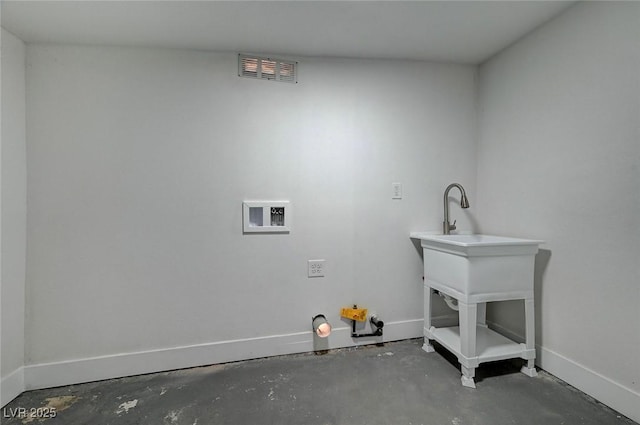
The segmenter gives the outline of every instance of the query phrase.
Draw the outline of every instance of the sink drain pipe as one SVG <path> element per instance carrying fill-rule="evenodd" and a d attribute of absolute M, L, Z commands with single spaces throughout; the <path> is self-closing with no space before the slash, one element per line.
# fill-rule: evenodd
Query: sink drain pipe
<path fill-rule="evenodd" d="M 450 296 L 439 291 L 433 291 L 436 293 L 441 297 L 443 298 L 448 307 L 454 310 L 455 311 L 459 311 L 458 300 Z"/>

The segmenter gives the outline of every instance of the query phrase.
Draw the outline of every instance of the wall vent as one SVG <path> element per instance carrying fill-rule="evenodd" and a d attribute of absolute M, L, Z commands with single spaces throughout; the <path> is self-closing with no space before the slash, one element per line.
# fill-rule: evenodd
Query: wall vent
<path fill-rule="evenodd" d="M 294 61 L 265 57 L 261 57 L 250 55 L 238 54 L 238 75 L 243 77 L 266 80 L 285 82 L 297 83 L 297 67 L 298 63 Z"/>

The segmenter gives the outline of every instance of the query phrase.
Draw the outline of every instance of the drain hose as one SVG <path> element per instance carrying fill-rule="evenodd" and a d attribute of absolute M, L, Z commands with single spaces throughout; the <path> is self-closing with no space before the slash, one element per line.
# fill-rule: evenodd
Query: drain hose
<path fill-rule="evenodd" d="M 439 292 L 439 294 L 444 300 L 448 307 L 456 311 L 460 310 L 459 309 L 458 304 L 458 300 L 448 295 L 441 292 Z"/>

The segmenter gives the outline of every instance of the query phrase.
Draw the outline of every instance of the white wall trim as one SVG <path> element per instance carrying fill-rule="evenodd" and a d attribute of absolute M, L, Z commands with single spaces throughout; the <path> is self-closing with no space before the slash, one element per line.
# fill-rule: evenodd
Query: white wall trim
<path fill-rule="evenodd" d="M 637 422 L 640 422 L 640 393 L 624 386 L 562 355 L 540 345 L 536 345 L 536 363 L 540 368 L 566 382 L 572 386 Z M 525 341 L 522 336 L 493 322 L 487 322 L 490 327 L 500 333 L 518 342 Z"/>
<path fill-rule="evenodd" d="M 31 365 L 18 369 L 2 379 L 3 406 L 24 391 L 156 372 L 265 357 L 314 351 L 313 335 L 310 331 L 290 334 L 233 340 L 170 348 Z M 537 352 L 536 365 L 635 421 L 640 423 L 640 394 L 609 379 L 547 348 L 536 346 Z M 353 340 L 350 336 L 350 327 L 335 328 L 327 341 L 328 346 L 315 348 L 338 348 L 421 337 L 423 333 L 423 319 L 385 323 L 383 338 L 368 338 Z M 515 340 L 524 340 L 521 336 L 497 324 L 489 322 L 490 327 Z M 434 322 L 450 322 L 450 316 L 434 318 Z"/>
<path fill-rule="evenodd" d="M 1 395 L 0 406 L 4 406 L 18 396 L 25 390 L 24 374 L 24 370 L 23 366 L 18 368 L 0 380 Z"/>
<path fill-rule="evenodd" d="M 492 321 L 488 320 L 487 319 L 486 323 L 489 327 L 504 336 L 516 342 L 521 343 L 525 343 L 525 338 L 521 335 Z"/>
<path fill-rule="evenodd" d="M 384 337 L 355 339 L 350 338 L 350 327 L 335 327 L 327 340 L 320 340 L 325 346 L 314 348 L 314 336 L 312 331 L 262 337 L 233 340 L 145 351 L 30 365 L 24 367 L 24 389 L 31 390 L 142 374 L 265 357 L 314 351 L 314 349 L 330 349 L 421 337 L 423 333 L 423 319 L 418 319 L 385 323 Z"/>
<path fill-rule="evenodd" d="M 635 421 L 640 423 L 640 394 L 584 366 L 553 351 L 543 347 L 537 346 L 537 361 L 542 369 L 558 377 L 581 391 L 593 397 L 599 401 Z"/>

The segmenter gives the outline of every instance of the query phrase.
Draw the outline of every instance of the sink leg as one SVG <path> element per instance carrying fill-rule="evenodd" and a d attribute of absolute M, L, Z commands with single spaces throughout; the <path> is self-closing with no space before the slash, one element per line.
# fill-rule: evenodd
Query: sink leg
<path fill-rule="evenodd" d="M 534 302 L 533 298 L 524 300 L 525 312 L 525 344 L 527 349 L 535 349 L 535 323 Z"/>
<path fill-rule="evenodd" d="M 430 341 L 426 336 L 424 339 L 424 343 L 422 347 L 422 348 L 425 352 L 430 353 L 435 352 L 435 350 L 433 346 L 430 342 Z"/>
<path fill-rule="evenodd" d="M 525 309 L 525 345 L 528 350 L 535 350 L 535 328 L 534 305 L 534 298 L 524 299 Z M 522 367 L 521 372 L 530 377 L 538 376 L 535 367 L 534 359 L 527 359 L 527 365 Z"/>
<path fill-rule="evenodd" d="M 487 303 L 478 303 L 477 306 L 477 325 L 482 327 L 487 328 L 486 319 L 486 309 Z"/>
<path fill-rule="evenodd" d="M 468 304 L 460 301 L 458 302 L 459 310 L 459 324 L 460 338 L 461 354 L 467 359 L 472 359 L 476 357 L 476 339 L 478 311 L 477 304 L 473 303 Z M 464 387 L 475 388 L 474 378 L 475 374 L 475 367 L 469 367 L 462 364 L 461 366 L 462 376 L 461 380 Z"/>
<path fill-rule="evenodd" d="M 461 351 L 462 355 L 467 358 L 474 358 L 476 355 L 476 336 L 477 328 L 476 330 L 477 318 L 477 304 L 473 303 L 469 304 L 459 301 L 459 324 Z"/>
<path fill-rule="evenodd" d="M 527 365 L 526 365 L 521 368 L 521 372 L 530 377 L 536 377 L 537 375 L 537 371 L 535 367 L 534 360 L 527 360 Z"/>
<path fill-rule="evenodd" d="M 424 343 L 422 347 L 423 350 L 428 353 L 431 353 L 435 351 L 434 347 L 432 346 L 429 338 L 432 326 L 431 325 L 431 301 L 432 289 L 425 284 L 424 287 Z"/>
<path fill-rule="evenodd" d="M 464 387 L 472 388 L 475 389 L 476 387 L 474 380 L 475 372 L 475 368 L 468 368 L 462 365 L 461 368 L 462 375 L 461 378 L 461 382 Z"/>

